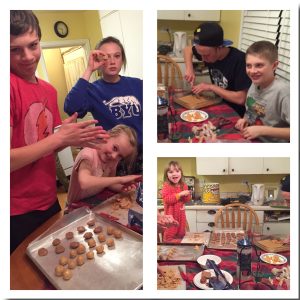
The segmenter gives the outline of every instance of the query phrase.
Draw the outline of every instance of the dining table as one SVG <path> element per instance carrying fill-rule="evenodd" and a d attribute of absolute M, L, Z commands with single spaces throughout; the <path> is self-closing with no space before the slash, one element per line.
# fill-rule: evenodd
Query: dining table
<path fill-rule="evenodd" d="M 252 248 L 251 258 L 252 257 L 251 265 L 252 273 L 246 278 L 239 279 L 237 275 L 237 250 L 216 249 L 205 247 L 202 255 L 215 255 L 221 258 L 221 263 L 217 266 L 222 270 L 227 271 L 233 278 L 232 289 L 249 290 L 289 290 L 289 282 L 283 281 L 281 283 L 271 271 L 275 268 L 279 269 L 286 268 L 290 265 L 290 251 L 280 252 L 287 260 L 283 265 L 274 265 L 264 262 L 260 259 L 260 255 L 266 253 L 264 250 Z M 185 265 L 185 272 L 183 280 L 186 282 L 186 290 L 202 290 L 194 284 L 194 277 L 200 272 L 204 271 L 204 270 L 197 261 L 158 261 L 159 266 L 168 266 Z M 175 240 L 171 243 L 174 244 Z"/>
<path fill-rule="evenodd" d="M 182 114 L 190 110 L 175 102 L 175 98 L 184 96 L 184 91 L 177 92 L 169 88 L 169 96 L 167 117 L 168 127 L 168 133 L 163 137 L 158 136 L 158 142 L 185 143 L 213 142 L 222 143 L 242 143 L 261 142 L 257 139 L 251 140 L 251 141 L 244 138 L 240 131 L 235 128 L 235 125 L 240 118 L 239 114 L 230 106 L 225 102 L 221 100 L 217 103 L 201 108 L 201 111 L 208 117 L 200 122 L 194 122 L 185 120 L 182 118 Z M 198 127 L 203 129 L 203 125 L 210 123 L 216 127 L 213 131 L 216 137 L 212 139 L 206 138 L 204 141 L 199 139 L 193 128 Z M 163 118 L 159 117 L 157 122 L 162 122 Z M 162 125 L 158 123 L 158 132 Z"/>

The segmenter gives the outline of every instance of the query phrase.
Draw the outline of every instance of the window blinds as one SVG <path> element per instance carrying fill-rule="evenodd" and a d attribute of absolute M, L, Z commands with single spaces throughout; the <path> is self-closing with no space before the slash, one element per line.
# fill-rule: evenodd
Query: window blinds
<path fill-rule="evenodd" d="M 239 48 L 243 51 L 246 51 L 249 46 L 254 42 L 262 40 L 267 40 L 273 43 L 278 47 L 279 59 L 279 65 L 276 71 L 276 75 L 287 81 L 290 79 L 290 40 L 290 11 L 282 10 L 271 10 L 273 11 L 261 10 L 257 11 L 253 10 L 251 11 L 243 11 L 243 16 L 241 28 L 240 44 Z"/>

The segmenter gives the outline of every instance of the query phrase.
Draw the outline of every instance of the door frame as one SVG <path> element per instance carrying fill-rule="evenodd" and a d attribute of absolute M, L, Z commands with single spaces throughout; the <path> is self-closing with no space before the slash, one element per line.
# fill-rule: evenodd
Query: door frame
<path fill-rule="evenodd" d="M 43 50 L 47 49 L 60 48 L 77 46 L 81 46 L 84 50 L 86 57 L 87 61 L 88 61 L 90 50 L 91 52 L 89 40 L 87 39 L 78 39 L 76 40 L 68 40 L 58 41 L 60 40 L 54 41 L 45 41 L 40 43 L 41 45 L 41 49 Z M 45 59 L 43 53 L 43 51 L 41 51 L 41 57 L 40 61 L 43 74 L 42 73 L 44 79 L 49 82 L 49 79 L 46 66 Z M 91 75 L 90 82 L 96 81 L 96 77 L 94 73 Z"/>

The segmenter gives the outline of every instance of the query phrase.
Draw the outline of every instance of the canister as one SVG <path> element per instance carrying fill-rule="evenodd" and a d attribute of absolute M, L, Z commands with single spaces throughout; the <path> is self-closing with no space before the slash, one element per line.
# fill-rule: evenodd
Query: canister
<path fill-rule="evenodd" d="M 205 183 L 203 187 L 202 197 L 202 201 L 203 203 L 212 204 L 219 204 L 220 202 L 220 198 L 219 183 Z"/>

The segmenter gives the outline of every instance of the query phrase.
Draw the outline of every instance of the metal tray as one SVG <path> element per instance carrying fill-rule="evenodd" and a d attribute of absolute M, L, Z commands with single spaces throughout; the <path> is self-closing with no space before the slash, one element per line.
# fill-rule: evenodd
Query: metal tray
<path fill-rule="evenodd" d="M 160 261 L 197 261 L 197 258 L 203 254 L 204 249 L 205 245 L 192 245 L 172 244 L 158 244 L 157 247 L 157 260 Z"/>
<path fill-rule="evenodd" d="M 29 245 L 27 249 L 27 254 L 42 272 L 57 289 L 72 290 L 130 290 L 142 288 L 143 268 L 143 255 L 142 251 L 143 245 L 141 235 L 118 224 L 102 218 L 89 210 L 85 208 L 80 208 L 65 216 Z M 105 231 L 107 226 L 112 226 L 121 230 L 123 236 L 120 240 L 114 239 L 115 243 L 115 247 L 111 250 L 104 246 L 105 254 L 98 255 L 94 249 L 94 260 L 85 260 L 84 265 L 78 266 L 72 270 L 73 275 L 71 279 L 67 281 L 60 277 L 55 276 L 54 270 L 61 256 L 69 257 L 69 243 L 72 241 L 77 241 L 82 243 L 88 247 L 84 239 L 83 234 L 78 234 L 77 229 L 78 226 L 83 226 L 87 229 L 86 232 L 91 231 L 100 224 Z M 56 238 L 61 239 L 61 243 L 65 248 L 65 252 L 60 254 L 55 253 L 55 248 L 51 242 Z M 37 250 L 44 246 L 48 251 L 48 255 L 44 256 L 39 256 Z M 67 231 L 72 231 L 75 237 L 71 240 L 66 240 L 65 235 Z M 92 228 L 87 227 L 87 222 L 92 219 L 95 219 L 96 223 Z M 100 243 L 94 233 L 97 246 Z"/>
<path fill-rule="evenodd" d="M 116 198 L 120 196 L 119 194 L 113 196 L 102 203 L 93 208 L 93 211 L 103 217 L 107 219 L 115 221 L 125 226 L 128 226 L 128 213 L 129 209 L 128 208 L 115 210 L 112 208 L 112 204 L 116 201 Z M 134 199 L 131 209 L 138 212 L 138 213 L 143 214 L 143 209 Z"/>
<path fill-rule="evenodd" d="M 218 249 L 231 250 L 236 250 L 237 248 L 237 235 L 240 235 L 245 236 L 245 233 L 243 229 L 216 229 L 211 233 L 210 240 L 208 246 L 208 248 Z M 222 242 L 221 237 L 219 241 L 214 241 L 214 235 L 216 234 L 220 234 L 220 236 L 223 235 L 225 236 L 225 240 L 223 241 Z M 228 234 L 230 234 L 230 238 L 226 238 Z"/>

